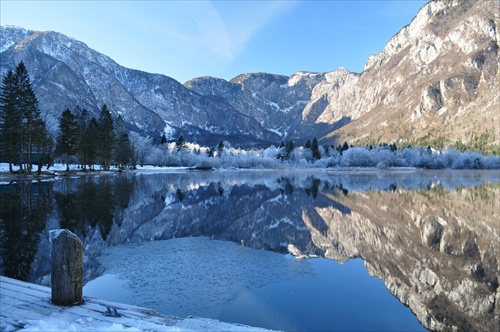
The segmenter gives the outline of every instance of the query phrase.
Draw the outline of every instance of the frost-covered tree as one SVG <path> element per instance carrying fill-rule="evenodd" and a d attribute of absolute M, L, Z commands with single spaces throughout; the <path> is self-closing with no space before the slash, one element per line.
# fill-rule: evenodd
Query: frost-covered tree
<path fill-rule="evenodd" d="M 132 159 L 141 166 L 144 166 L 146 163 L 146 157 L 151 154 L 151 151 L 153 147 L 152 138 L 150 137 L 144 137 L 137 134 L 131 132 L 131 136 L 130 140 L 131 142 L 133 155 Z"/>

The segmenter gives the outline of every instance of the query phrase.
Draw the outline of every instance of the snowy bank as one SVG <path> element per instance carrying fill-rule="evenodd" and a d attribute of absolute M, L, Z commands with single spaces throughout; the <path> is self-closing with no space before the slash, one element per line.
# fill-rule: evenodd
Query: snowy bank
<path fill-rule="evenodd" d="M 190 317 L 185 319 L 164 315 L 149 309 L 91 298 L 86 298 L 83 304 L 76 306 L 56 306 L 50 303 L 50 288 L 0 276 L 0 301 L 1 305 L 0 330 L 9 332 L 14 331 L 98 331 L 112 332 L 165 331 L 179 332 L 186 331 L 232 331 L 241 332 L 260 331 L 264 332 L 269 330 L 237 324 L 232 324 L 206 318 Z"/>

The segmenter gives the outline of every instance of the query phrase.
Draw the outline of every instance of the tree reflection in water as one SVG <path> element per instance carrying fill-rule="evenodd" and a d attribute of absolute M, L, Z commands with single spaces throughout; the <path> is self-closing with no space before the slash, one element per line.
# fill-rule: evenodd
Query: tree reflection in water
<path fill-rule="evenodd" d="M 31 267 L 37 253 L 40 240 L 40 234 L 45 227 L 46 221 L 53 208 L 52 201 L 51 183 L 37 181 L 36 183 L 26 182 L 16 182 L 6 186 L 0 186 L 0 231 L 1 271 L 2 275 L 21 280 L 28 281 L 31 271 Z"/>
<path fill-rule="evenodd" d="M 102 240 L 106 240 L 113 224 L 120 226 L 123 221 L 125 208 L 127 208 L 133 188 L 133 179 L 125 176 L 115 178 L 108 176 L 99 177 L 87 176 L 72 178 L 66 178 L 55 182 L 29 181 L 12 183 L 0 186 L 0 245 L 1 255 L 0 266 L 2 275 L 21 280 L 44 282 L 50 272 L 49 259 L 50 245 L 48 239 L 48 230 L 56 228 L 66 228 L 78 235 L 87 244 L 95 233 L 99 233 Z M 55 207 L 57 214 L 53 214 Z"/>
<path fill-rule="evenodd" d="M 82 238 L 85 238 L 90 230 L 98 229 L 103 240 L 107 239 L 113 223 L 121 226 L 124 216 L 123 211 L 127 208 L 131 194 L 133 190 L 133 183 L 132 179 L 124 176 L 120 176 L 115 178 L 107 176 L 101 176 L 99 177 L 83 177 L 76 179 L 66 180 L 61 191 L 55 192 L 55 199 L 60 219 L 60 227 L 70 230 Z"/>

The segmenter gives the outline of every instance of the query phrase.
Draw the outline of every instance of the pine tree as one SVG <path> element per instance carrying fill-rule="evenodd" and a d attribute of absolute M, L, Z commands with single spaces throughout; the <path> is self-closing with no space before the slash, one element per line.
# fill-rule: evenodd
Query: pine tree
<path fill-rule="evenodd" d="M 62 113 L 59 125 L 59 133 L 57 138 L 56 147 L 56 153 L 63 158 L 63 162 L 67 165 L 66 170 L 69 171 L 69 166 L 72 156 L 76 155 L 78 146 L 78 139 L 79 131 L 78 124 L 73 114 L 70 109 L 67 109 Z"/>
<path fill-rule="evenodd" d="M 115 130 L 117 137 L 117 143 L 115 149 L 115 161 L 120 168 L 124 168 L 129 165 L 132 158 L 132 150 L 130 142 L 128 133 L 123 119 L 121 115 L 117 118 L 115 126 Z"/>
<path fill-rule="evenodd" d="M 222 157 L 222 154 L 225 147 L 224 143 L 221 139 L 217 147 L 218 155 L 219 158 Z"/>
<path fill-rule="evenodd" d="M 304 148 L 309 149 L 311 149 L 311 143 L 310 139 L 308 139 L 304 147 Z"/>
<path fill-rule="evenodd" d="M 77 158 L 79 165 L 84 170 L 86 170 L 86 160 L 84 153 L 84 149 L 86 142 L 85 132 L 89 123 L 89 119 L 88 110 L 84 109 L 77 105 L 75 108 L 73 113 L 75 117 L 76 121 L 78 125 L 78 139 L 77 154 Z"/>
<path fill-rule="evenodd" d="M 9 70 L 3 79 L 2 84 L 0 108 L 0 135 L 2 139 L 0 146 L 0 151 L 4 159 L 9 162 L 9 169 L 12 173 L 12 164 L 16 162 L 20 165 L 20 170 L 24 171 L 24 165 L 26 162 L 26 170 L 30 172 L 32 168 L 32 163 L 34 159 L 33 153 L 46 137 L 46 128 L 45 123 L 41 118 L 41 113 L 38 105 L 38 101 L 31 86 L 29 75 L 26 67 L 23 62 L 20 62 L 14 71 Z"/>
<path fill-rule="evenodd" d="M 291 153 L 292 153 L 295 147 L 294 148 L 294 144 L 293 141 L 289 140 L 286 141 L 285 149 L 287 156 L 287 158 L 289 158 Z"/>
<path fill-rule="evenodd" d="M 12 174 L 13 170 L 12 165 L 16 160 L 18 155 L 19 143 L 18 139 L 20 127 L 17 123 L 16 111 L 17 105 L 17 93 L 15 76 L 12 70 L 9 70 L 2 80 L 2 84 L 0 98 L 0 159 L 9 163 L 9 170 Z"/>
<path fill-rule="evenodd" d="M 119 135 L 116 147 L 116 151 L 115 160 L 119 167 L 121 168 L 125 168 L 130 163 L 132 156 L 132 149 L 131 147 L 128 133 L 124 132 Z"/>
<path fill-rule="evenodd" d="M 106 170 L 110 168 L 114 150 L 116 142 L 116 135 L 115 137 L 113 118 L 112 120 L 111 114 L 106 104 L 104 104 L 101 109 L 101 111 L 98 123 L 99 125 L 99 138 L 97 152 L 98 158 L 100 161 L 102 167 Z"/>
<path fill-rule="evenodd" d="M 167 141 L 166 135 L 167 134 L 163 133 L 160 140 L 160 144 L 162 144 L 162 145 L 166 143 Z"/>
<path fill-rule="evenodd" d="M 319 147 L 318 142 L 316 138 L 313 138 L 313 140 L 311 146 L 311 150 L 313 158 L 317 159 L 317 160 L 321 159 L 321 154 L 319 150 Z"/>
<path fill-rule="evenodd" d="M 178 152 L 183 148 L 185 147 L 185 140 L 183 136 L 184 135 L 180 135 L 176 143 L 176 148 Z"/>
<path fill-rule="evenodd" d="M 91 169 L 95 163 L 96 165 L 97 159 L 97 153 L 99 142 L 99 125 L 97 119 L 93 116 L 89 122 L 89 123 L 83 136 L 85 137 L 85 144 L 83 154 L 85 155 L 86 163 Z"/>
<path fill-rule="evenodd" d="M 27 69 L 23 62 L 20 62 L 16 68 L 15 73 L 17 79 L 18 99 L 19 112 L 18 116 L 20 117 L 22 125 L 20 144 L 21 142 L 20 161 L 21 165 L 26 158 L 27 166 L 27 171 L 31 172 L 33 156 L 33 147 L 36 143 L 36 137 L 40 136 L 40 132 L 45 124 L 41 119 L 41 113 L 38 106 L 38 101 L 31 86 L 30 79 Z"/>
<path fill-rule="evenodd" d="M 347 142 L 345 142 L 340 146 L 339 144 L 338 150 L 341 156 L 343 153 L 343 152 L 349 149 L 349 146 Z"/>
<path fill-rule="evenodd" d="M 41 170 L 44 163 L 48 164 L 47 165 L 47 170 L 51 165 L 51 154 L 53 150 L 53 146 L 54 144 L 53 139 L 48 130 L 46 126 L 44 121 L 40 120 L 36 125 L 38 129 L 37 128 L 36 135 L 37 133 L 36 140 L 37 144 L 35 145 L 36 147 L 37 173 L 41 175 Z"/>

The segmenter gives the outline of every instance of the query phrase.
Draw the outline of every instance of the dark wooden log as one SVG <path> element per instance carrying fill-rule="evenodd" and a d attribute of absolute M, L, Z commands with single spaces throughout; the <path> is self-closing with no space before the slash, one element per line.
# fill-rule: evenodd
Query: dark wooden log
<path fill-rule="evenodd" d="M 51 267 L 51 300 L 53 304 L 66 306 L 78 304 L 82 302 L 83 272 L 83 254 L 84 246 L 80 239 L 73 233 L 64 229 L 50 231 L 51 243 L 51 258 L 52 262 Z"/>

